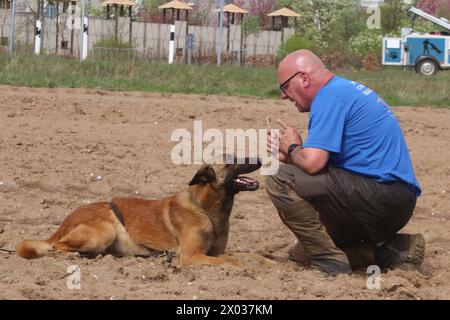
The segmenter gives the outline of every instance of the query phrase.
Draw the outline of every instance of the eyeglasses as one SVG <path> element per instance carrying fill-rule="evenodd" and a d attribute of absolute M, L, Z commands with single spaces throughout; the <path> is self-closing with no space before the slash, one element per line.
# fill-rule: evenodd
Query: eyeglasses
<path fill-rule="evenodd" d="M 279 87 L 282 92 L 286 92 L 285 91 L 290 81 L 291 80 L 296 76 L 301 73 L 303 73 L 303 71 L 299 71 L 295 73 L 280 85 Z"/>

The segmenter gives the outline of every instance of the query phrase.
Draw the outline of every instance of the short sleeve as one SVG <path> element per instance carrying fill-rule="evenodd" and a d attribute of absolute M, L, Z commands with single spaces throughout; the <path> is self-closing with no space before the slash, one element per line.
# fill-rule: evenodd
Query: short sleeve
<path fill-rule="evenodd" d="M 332 95 L 327 95 L 322 93 L 315 98 L 311 107 L 309 123 L 308 136 L 303 145 L 304 148 L 316 148 L 338 153 L 341 151 L 341 147 L 344 130 L 344 127 L 347 116 L 347 109 L 345 105 L 338 96 L 331 98 Z"/>

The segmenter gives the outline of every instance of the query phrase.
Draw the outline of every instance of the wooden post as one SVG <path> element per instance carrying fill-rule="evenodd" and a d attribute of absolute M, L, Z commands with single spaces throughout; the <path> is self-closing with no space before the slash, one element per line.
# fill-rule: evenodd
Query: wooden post
<path fill-rule="evenodd" d="M 227 12 L 227 43 L 226 52 L 227 50 L 227 58 L 229 59 L 230 42 L 230 14 L 231 13 Z"/>
<path fill-rule="evenodd" d="M 110 6 L 111 5 L 107 4 L 106 9 L 106 19 L 109 20 L 110 18 Z"/>
<path fill-rule="evenodd" d="M 58 54 L 59 42 L 59 22 L 58 24 L 59 18 L 59 1 L 57 1 L 56 4 L 56 55 Z"/>
<path fill-rule="evenodd" d="M 37 10 L 36 15 L 36 20 L 39 20 L 40 14 L 41 4 L 42 0 L 38 0 Z M 36 21 L 35 24 L 36 26 Z"/>
<path fill-rule="evenodd" d="M 147 44 L 147 22 L 144 22 L 144 30 L 143 47 L 143 54 L 145 61 L 147 58 L 146 50 Z"/>
<path fill-rule="evenodd" d="M 275 30 L 276 30 L 275 27 L 275 16 L 273 16 L 272 19 L 272 29 Z"/>
<path fill-rule="evenodd" d="M 114 34 L 116 45 L 118 41 L 118 6 L 116 3 L 114 6 L 115 11 L 114 16 L 115 14 L 115 36 Z"/>
<path fill-rule="evenodd" d="M 73 55 L 73 50 L 74 36 L 74 32 L 75 16 L 74 17 L 75 12 L 75 8 L 76 2 L 71 2 L 72 8 L 72 13 L 71 11 L 72 17 L 72 24 L 71 37 L 71 41 L 70 54 Z"/>
<path fill-rule="evenodd" d="M 244 41 L 243 36 L 244 38 L 242 24 L 243 24 L 244 16 L 245 15 L 241 14 L 241 26 L 240 43 L 240 52 L 239 56 L 240 64 L 243 65 L 245 64 L 245 59 L 244 50 L 243 45 L 244 47 Z"/>
<path fill-rule="evenodd" d="M 191 50 L 187 48 L 187 41 L 189 32 L 188 27 L 188 22 L 186 18 L 186 24 L 185 41 L 185 51 L 184 49 L 185 57 L 185 64 L 189 63 L 188 62 L 188 50 Z M 186 10 L 186 16 L 188 11 L 189 10 Z"/>
<path fill-rule="evenodd" d="M 121 5 L 120 8 L 120 16 L 123 17 L 124 15 L 124 5 Z"/>
<path fill-rule="evenodd" d="M 163 23 L 166 24 L 166 9 L 163 9 Z"/>
<path fill-rule="evenodd" d="M 131 47 L 132 41 L 132 6 L 129 6 L 129 35 L 129 43 Z"/>
<path fill-rule="evenodd" d="M 158 59 L 161 59 L 161 24 L 158 23 L 157 25 L 158 33 L 157 50 Z"/>
<path fill-rule="evenodd" d="M 177 21 L 181 20 L 180 19 L 180 9 L 177 9 Z"/>

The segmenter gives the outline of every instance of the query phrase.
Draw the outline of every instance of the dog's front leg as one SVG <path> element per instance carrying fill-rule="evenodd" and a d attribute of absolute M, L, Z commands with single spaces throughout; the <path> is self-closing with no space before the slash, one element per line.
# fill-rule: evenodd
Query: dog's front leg
<path fill-rule="evenodd" d="M 182 268 L 192 264 L 206 264 L 213 265 L 228 264 L 236 266 L 242 266 L 241 262 L 236 259 L 222 256 L 216 257 L 206 255 L 210 250 L 213 243 L 213 237 L 212 232 L 206 232 L 203 230 L 191 231 L 180 238 L 180 263 Z"/>
<path fill-rule="evenodd" d="M 225 253 L 226 245 L 227 247 L 228 237 L 228 229 L 223 232 L 220 234 L 214 236 L 213 242 L 207 254 L 210 256 L 218 256 Z"/>
<path fill-rule="evenodd" d="M 199 264 L 216 265 L 227 264 L 236 266 L 241 267 L 243 267 L 243 264 L 237 259 L 226 257 L 220 256 L 222 257 L 216 257 L 208 256 L 202 253 L 198 253 L 191 255 L 187 255 L 182 253 L 181 256 L 181 267 L 186 267 L 193 264 Z"/>

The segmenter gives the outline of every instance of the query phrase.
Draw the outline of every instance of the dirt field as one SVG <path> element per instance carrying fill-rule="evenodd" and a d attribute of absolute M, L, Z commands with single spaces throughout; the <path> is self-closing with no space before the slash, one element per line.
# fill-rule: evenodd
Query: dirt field
<path fill-rule="evenodd" d="M 290 102 L 231 97 L 135 93 L 119 93 L 82 89 L 35 89 L 0 86 L 0 244 L 0 248 L 13 248 L 22 239 L 45 239 L 55 230 L 69 212 L 81 204 L 123 195 L 156 198 L 172 194 L 186 187 L 198 167 L 194 165 L 175 166 L 171 163 L 170 152 L 175 143 L 170 141 L 171 132 L 178 127 L 193 130 L 193 120 L 203 120 L 203 128 L 265 128 L 265 116 L 280 117 L 295 125 L 306 135 L 307 117 L 298 113 Z M 310 270 L 306 270 L 287 260 L 287 252 L 295 239 L 280 221 L 263 188 L 255 192 L 242 193 L 237 196 L 232 214 L 228 250 L 235 251 L 249 268 L 196 266 L 180 271 L 175 268 L 177 258 L 170 264 L 163 259 L 99 257 L 92 259 L 81 258 L 76 255 L 50 257 L 29 261 L 0 251 L 0 299 L 389 299 L 450 299 L 450 220 L 450 109 L 417 108 L 394 108 L 406 136 L 417 175 L 423 189 L 414 217 L 405 230 L 409 232 L 422 232 L 428 242 L 423 274 L 392 271 L 382 275 L 381 290 L 366 289 L 367 276 L 362 272 L 353 275 L 327 279 Z M 81 290 L 68 290 L 64 276 L 69 265 L 78 265 L 81 269 Z M 263 258 L 261 254 L 272 254 L 274 261 Z"/>

